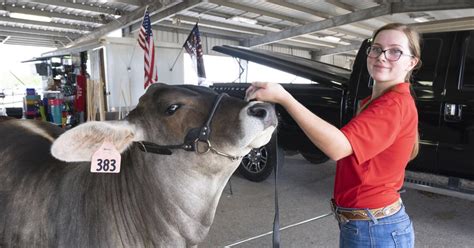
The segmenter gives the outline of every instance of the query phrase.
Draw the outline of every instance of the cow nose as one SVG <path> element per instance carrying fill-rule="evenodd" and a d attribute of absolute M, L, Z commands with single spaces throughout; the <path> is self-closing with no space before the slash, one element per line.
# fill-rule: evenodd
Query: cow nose
<path fill-rule="evenodd" d="M 256 103 L 248 108 L 247 113 L 251 116 L 256 117 L 264 121 L 265 127 L 267 127 L 272 125 L 276 125 L 276 116 L 274 108 L 274 106 L 268 103 Z"/>

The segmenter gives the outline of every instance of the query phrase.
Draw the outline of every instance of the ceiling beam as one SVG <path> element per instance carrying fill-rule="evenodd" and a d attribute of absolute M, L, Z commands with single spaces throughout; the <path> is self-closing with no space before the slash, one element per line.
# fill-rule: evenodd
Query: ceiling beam
<path fill-rule="evenodd" d="M 9 40 L 2 44 L 13 45 L 29 46 L 42 47 L 60 47 L 63 45 L 61 44 L 57 44 L 52 42 L 48 42 L 40 43 L 36 42 L 18 41 L 13 40 L 9 39 Z"/>
<path fill-rule="evenodd" d="M 78 30 L 92 31 L 94 28 L 88 26 L 80 25 L 75 25 L 58 23 L 50 22 L 33 21 L 29 20 L 6 17 L 4 17 L 0 16 L 0 21 L 5 22 L 7 22 L 17 24 L 23 24 L 40 26 L 45 27 L 50 27 L 68 29 L 77 31 Z"/>
<path fill-rule="evenodd" d="M 233 14 L 229 14 L 216 11 L 213 10 L 220 7 L 221 6 L 217 6 L 213 8 L 206 11 L 205 9 L 197 7 L 192 9 L 193 10 L 188 10 L 188 11 L 193 13 L 199 17 L 205 20 L 208 16 L 209 17 L 215 18 L 216 17 L 224 19 L 227 21 L 231 20 L 233 24 L 234 23 L 236 22 L 231 19 L 237 15 Z M 254 27 L 257 29 L 272 30 L 270 29 L 276 30 L 280 30 L 288 27 L 288 25 L 272 22 L 258 20 L 258 23 Z M 249 24 L 245 24 L 245 26 L 249 26 Z M 245 23 L 240 23 L 243 24 Z"/>
<path fill-rule="evenodd" d="M 115 3 L 121 3 L 131 5 L 138 6 L 142 6 L 147 4 L 151 1 L 141 0 L 109 0 L 106 2 Z"/>
<path fill-rule="evenodd" d="M 238 8 L 238 9 L 246 12 L 250 12 L 284 20 L 290 20 L 295 23 L 300 24 L 306 24 L 307 21 L 289 17 L 288 16 L 266 11 L 264 11 L 246 6 L 239 5 L 234 3 L 226 2 L 219 0 L 210 0 L 211 3 L 217 4 L 221 6 L 225 6 L 231 8 Z M 268 2 L 281 6 L 288 8 L 293 9 L 314 15 L 320 15 L 317 17 L 324 18 L 329 18 L 330 16 L 328 14 L 316 11 L 291 3 L 280 0 L 266 0 Z M 335 46 L 337 44 L 321 41 L 316 41 L 319 43 L 325 43 L 327 45 Z M 347 40 L 340 40 L 344 42 L 350 42 Z M 356 36 L 360 37 L 361 35 Z"/>
<path fill-rule="evenodd" d="M 10 37 L 9 41 L 22 42 L 35 44 L 33 43 L 39 43 L 37 44 L 44 43 L 52 43 L 62 45 L 60 46 L 64 45 L 64 42 L 61 40 L 49 40 L 39 39 L 35 39 L 31 37 L 24 37 L 12 36 L 8 36 Z"/>
<path fill-rule="evenodd" d="M 400 13 L 422 11 L 429 11 L 453 9 L 474 8 L 474 1 L 466 0 L 459 0 L 455 1 L 451 0 L 437 0 L 436 4 L 424 2 L 418 2 L 414 1 L 402 2 L 385 3 L 378 6 L 359 10 L 348 14 L 337 16 L 321 21 L 319 21 L 283 30 L 279 32 L 267 34 L 267 35 L 250 39 L 246 42 L 246 46 L 251 47 L 270 43 L 285 39 L 326 29 L 343 25 L 349 24 L 360 21 L 396 13 Z"/>
<path fill-rule="evenodd" d="M 181 12 L 182 11 L 188 10 L 201 5 L 201 4 L 209 2 L 206 0 L 183 0 L 183 1 L 172 6 L 158 11 L 156 11 L 150 14 L 151 24 L 155 24 L 163 20 L 171 17 Z M 130 28 L 130 32 L 133 32 L 138 30 L 141 26 L 141 22 L 133 24 Z"/>
<path fill-rule="evenodd" d="M 204 26 L 213 29 L 219 29 L 225 31 L 232 31 L 242 33 L 240 34 L 255 35 L 249 37 L 253 37 L 256 35 L 264 35 L 269 31 L 267 30 L 253 28 L 249 28 L 244 26 L 227 23 L 213 21 L 201 19 L 200 20 L 198 18 L 180 15 L 174 16 L 179 20 L 180 20 L 182 25 L 185 23 L 193 26 L 199 20 L 200 28 L 200 32 Z M 317 39 L 318 37 L 313 38 L 311 37 L 298 37 L 294 39 L 294 41 L 308 44 L 312 44 L 314 46 L 329 47 L 327 46 L 333 47 L 337 45 L 337 44 Z"/>
<path fill-rule="evenodd" d="M 256 35 L 263 35 L 267 32 L 263 30 L 252 29 L 241 26 L 200 19 L 199 22 L 200 26 L 199 27 L 201 34 L 207 34 L 215 37 L 236 39 L 242 41 Z M 335 44 L 329 42 L 321 41 L 314 39 L 302 37 L 297 37 L 297 38 L 280 42 L 278 44 L 296 47 L 302 49 L 309 49 L 313 50 L 319 47 L 335 46 Z M 180 25 L 172 24 L 171 21 L 165 21 L 167 24 L 163 22 L 153 25 L 159 27 L 158 30 L 163 30 L 162 27 L 166 27 L 169 30 L 177 29 L 184 30 L 184 33 L 188 33 L 192 28 L 198 19 L 193 17 L 183 16 L 179 15 L 176 17 L 181 18 L 182 21 Z"/>
<path fill-rule="evenodd" d="M 215 29 L 219 29 L 229 31 L 241 32 L 241 34 L 254 35 L 249 37 L 255 37 L 255 35 L 265 35 L 268 31 L 260 29 L 249 28 L 243 26 L 225 23 L 206 20 L 199 20 L 200 28 L 205 27 L 209 27 Z M 310 37 L 297 37 L 291 40 L 299 43 L 303 43 L 314 46 L 328 47 L 328 46 L 332 47 L 337 45 L 336 44 L 320 40 Z M 179 15 L 175 17 L 182 19 L 181 20 L 193 25 L 199 19 L 195 18 L 186 16 Z"/>
<path fill-rule="evenodd" d="M 209 28 L 204 26 L 200 26 L 199 29 L 201 36 L 205 36 L 209 37 L 229 39 L 240 41 L 242 41 L 247 38 L 253 37 L 254 35 L 241 33 L 236 31 L 222 30 L 213 28 Z M 179 25 L 174 24 L 170 21 L 165 20 L 152 26 L 153 30 L 159 30 L 163 31 L 176 32 L 184 34 L 189 34 L 190 30 L 193 28 L 194 24 L 182 23 Z"/>
<path fill-rule="evenodd" d="M 100 42 L 94 41 L 88 41 L 90 42 L 85 42 L 73 47 L 65 47 L 59 48 L 53 51 L 51 51 L 41 54 L 41 57 L 56 57 L 78 53 L 94 49 L 102 46 L 104 45 Z"/>
<path fill-rule="evenodd" d="M 6 42 L 10 39 L 10 36 L 6 36 L 1 42 L 1 44 L 4 44 Z M 3 37 L 2 36 L 2 38 L 3 38 Z"/>
<path fill-rule="evenodd" d="M 267 2 L 280 6 L 285 7 L 291 10 L 296 10 L 305 13 L 310 14 L 320 19 L 326 19 L 332 17 L 332 16 L 326 13 L 322 12 L 299 5 L 281 0 L 267 0 Z M 350 36 L 351 35 L 355 37 L 363 38 L 363 35 L 351 32 Z M 336 32 L 342 33 L 344 34 L 348 34 L 347 32 L 339 30 L 340 29 L 332 29 Z M 283 18 L 287 19 L 288 17 L 283 15 L 279 15 L 277 16 L 272 16 L 275 18 Z M 309 22 L 301 20 L 296 22 L 296 23 L 301 24 L 305 24 Z M 359 27 L 362 28 L 364 27 Z"/>
<path fill-rule="evenodd" d="M 79 37 L 80 35 L 76 33 L 68 32 L 55 31 L 41 30 L 35 29 L 23 28 L 4 26 L 0 25 L 0 31 L 5 31 L 9 32 L 22 33 L 38 35 L 45 35 L 57 37 L 61 37 L 73 39 Z"/>
<path fill-rule="evenodd" d="M 62 45 L 51 42 L 44 42 L 40 43 L 36 42 L 18 41 L 9 39 L 3 44 L 10 45 L 28 46 L 45 47 L 58 47 Z"/>
<path fill-rule="evenodd" d="M 326 0 L 324 1 L 339 8 L 349 12 L 349 13 L 357 11 L 358 9 L 351 5 L 344 3 L 340 1 L 334 0 Z M 352 25 L 358 28 L 359 28 L 372 31 L 374 28 L 364 24 L 360 23 L 354 23 L 350 25 Z"/>
<path fill-rule="evenodd" d="M 262 35 L 266 34 L 268 30 L 267 31 L 259 29 L 245 27 L 245 26 L 238 25 L 229 23 L 219 22 L 201 19 L 196 18 L 182 15 L 176 15 L 175 17 L 182 22 L 192 23 L 193 27 L 198 20 L 199 22 L 200 27 L 209 27 L 223 30 L 234 31 L 242 33 L 258 35 Z"/>
<path fill-rule="evenodd" d="M 75 3 L 57 0 L 31 0 L 28 2 L 43 4 L 47 5 L 51 5 L 68 8 L 72 9 L 76 9 L 95 12 L 98 13 L 106 14 L 110 15 L 125 14 L 122 10 L 120 10 L 109 8 L 99 7 L 92 4 L 86 4 L 85 2 L 79 3 Z"/>
<path fill-rule="evenodd" d="M 55 36 L 41 35 L 37 34 L 23 33 L 11 32 L 5 31 L 1 31 L 0 29 L 0 36 L 4 36 L 21 37 L 32 39 L 41 40 L 46 40 L 57 41 L 55 40 L 61 41 L 65 44 L 67 44 L 69 42 L 66 38 Z"/>
<path fill-rule="evenodd" d="M 28 38 L 24 37 L 10 36 L 10 38 L 9 40 L 21 42 L 20 41 L 31 43 L 59 43 L 63 41 L 55 40 L 48 40 L 38 39 L 34 39 L 30 37 Z M 64 44 L 59 44 L 62 45 Z"/>
<path fill-rule="evenodd" d="M 402 13 L 411 12 L 426 11 L 449 10 L 459 9 L 474 8 L 474 1 L 470 0 L 433 0 L 429 1 L 413 1 L 393 2 L 391 3 L 392 7 L 393 13 Z M 403 0 L 398 0 L 401 1 Z"/>
<path fill-rule="evenodd" d="M 26 14 L 56 18 L 86 22 L 101 24 L 104 24 L 108 21 L 102 18 L 101 20 L 98 16 L 97 18 L 84 16 L 78 16 L 71 14 L 67 14 L 55 12 L 45 11 L 41 11 L 41 9 L 31 9 L 27 8 L 15 7 L 4 5 L 6 6 L 0 6 L 0 9 L 12 13 L 19 13 Z"/>
<path fill-rule="evenodd" d="M 348 14 L 334 17 L 324 20 L 286 29 L 279 32 L 269 34 L 262 37 L 258 37 L 248 40 L 246 45 L 250 47 L 261 45 L 278 41 L 298 36 L 305 34 L 313 33 L 318 31 L 359 21 L 385 15 L 390 14 L 391 9 L 389 4 L 384 4 L 379 6 L 361 10 Z"/>
<path fill-rule="evenodd" d="M 326 2 L 336 6 L 349 12 L 353 12 L 358 10 L 359 9 L 351 5 L 344 3 L 340 2 L 342 1 L 332 0 L 325 0 Z M 353 25 L 356 27 L 368 30 L 373 31 L 373 28 L 370 28 L 369 26 L 357 23 L 351 25 Z M 388 23 L 392 22 L 392 21 L 383 17 L 379 17 L 378 19 Z"/>
<path fill-rule="evenodd" d="M 268 2 L 295 10 L 305 13 L 306 13 L 321 19 L 328 19 L 334 16 L 332 15 L 309 8 L 293 3 L 286 2 L 282 0 L 267 0 L 267 2 Z M 334 4 L 333 5 L 337 4 L 337 7 L 341 7 L 340 8 L 344 6 L 346 11 L 350 11 L 349 8 L 350 5 L 344 4 L 339 1 L 328 0 L 330 4 Z M 364 29 L 371 30 L 371 29 L 364 25 L 354 24 L 353 24 L 360 28 Z M 360 33 L 355 37 L 361 37 Z M 354 8 L 350 8 L 350 9 L 354 9 L 355 10 Z M 340 32 L 342 31 L 338 31 L 336 32 Z"/>
<path fill-rule="evenodd" d="M 286 21 L 292 22 L 296 24 L 304 24 L 308 22 L 305 22 L 305 21 L 276 13 L 259 9 L 243 5 L 225 1 L 219 0 L 209 0 L 209 2 L 220 6 L 223 6 L 240 10 L 244 12 L 249 12 L 274 18 Z"/>
<path fill-rule="evenodd" d="M 140 21 L 143 17 L 146 7 L 151 12 L 161 8 L 164 6 L 158 1 L 154 2 L 154 3 L 147 6 L 143 6 L 109 23 L 104 25 L 95 31 L 85 35 L 79 38 L 70 44 L 70 46 L 74 46 L 83 43 L 95 40 L 97 40 L 101 37 L 115 30 L 123 28 L 132 24 L 135 22 Z"/>
<path fill-rule="evenodd" d="M 312 9 L 299 5 L 289 2 L 281 0 L 267 0 L 267 2 L 277 5 L 285 7 L 290 9 L 291 10 L 296 10 L 305 13 L 310 14 L 318 18 L 322 19 L 326 19 L 332 17 L 329 14 Z"/>
<path fill-rule="evenodd" d="M 326 29 L 332 32 L 336 32 L 345 35 L 347 35 L 355 37 L 356 41 L 358 39 L 364 39 L 368 36 L 367 35 L 359 33 L 353 32 L 355 31 L 350 31 L 350 27 L 339 28 L 335 27 L 334 28 L 330 28 Z M 373 29 L 368 32 L 368 33 L 372 34 L 373 30 Z M 350 39 L 353 40 L 354 38 Z"/>
<path fill-rule="evenodd" d="M 287 8 L 296 8 L 301 9 L 302 12 L 309 13 L 314 15 L 313 11 L 307 8 L 294 4 L 286 2 L 279 0 L 268 0 L 266 1 L 275 4 L 280 5 Z M 333 29 L 333 32 L 336 32 L 344 34 L 348 34 L 354 36 L 356 40 L 363 39 L 367 36 L 350 32 L 342 31 L 338 29 Z M 270 29 L 276 30 L 281 29 L 288 28 L 288 25 L 282 25 L 282 27 L 275 27 L 272 23 L 263 24 L 260 20 L 259 22 L 260 25 L 267 28 L 265 31 L 273 31 L 268 29 L 270 26 L 274 26 Z M 237 6 L 231 3 L 219 1 L 215 1 L 214 5 L 215 4 L 224 4 L 228 7 L 237 7 L 242 8 L 242 6 Z M 276 14 L 271 17 L 278 18 L 283 18 L 287 19 L 289 17 L 285 15 Z M 224 15 L 219 15 L 216 16 L 227 19 L 229 19 L 234 15 Z M 341 43 L 342 42 L 350 43 L 353 39 L 347 40 L 349 39 L 341 39 Z M 206 13 L 206 15 L 215 16 L 215 14 L 210 14 L 211 11 L 201 11 Z M 304 24 L 309 21 L 299 20 L 298 23 Z M 324 16 L 331 17 L 327 14 L 319 14 Z M 198 10 L 197 15 L 201 14 Z M 193 9 L 193 13 L 194 12 L 197 8 Z M 255 26 L 255 29 L 258 29 L 257 26 Z M 366 27 L 359 27 L 364 28 L 369 29 Z M 250 10 L 249 8 L 244 10 Z M 258 9 L 254 11 L 259 11 Z M 336 45 L 335 43 L 331 45 Z M 324 42 L 320 41 L 319 43 Z M 371 31 L 374 29 L 370 29 Z M 204 18 L 206 17 L 202 16 Z"/>
<path fill-rule="evenodd" d="M 342 1 L 330 0 L 326 0 L 324 1 L 335 6 L 339 8 L 343 9 L 347 11 L 352 12 L 357 11 L 355 10 L 357 9 L 352 6 L 348 4 L 344 3 L 340 2 Z"/>

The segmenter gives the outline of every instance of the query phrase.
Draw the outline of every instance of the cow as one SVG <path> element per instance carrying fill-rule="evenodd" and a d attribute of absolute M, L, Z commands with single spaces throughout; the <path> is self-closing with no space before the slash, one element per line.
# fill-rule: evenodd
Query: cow
<path fill-rule="evenodd" d="M 196 247 L 206 236 L 211 226 L 220 197 L 227 182 L 240 163 L 241 158 L 253 148 L 259 147 L 269 142 L 278 122 L 272 104 L 260 102 L 249 102 L 224 95 L 219 95 L 212 90 L 202 86 L 153 84 L 139 100 L 138 105 L 122 120 L 84 123 L 66 131 L 61 128 L 47 122 L 29 120 L 0 120 L 0 212 L 0 247 Z M 91 160 L 106 142 L 121 155 L 120 173 L 92 173 L 96 166 Z"/>

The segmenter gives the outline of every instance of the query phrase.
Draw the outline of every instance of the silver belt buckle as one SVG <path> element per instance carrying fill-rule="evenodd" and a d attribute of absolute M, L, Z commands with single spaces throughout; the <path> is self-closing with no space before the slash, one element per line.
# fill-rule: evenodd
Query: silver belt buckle
<path fill-rule="evenodd" d="M 398 208 L 399 210 L 400 205 L 396 204 L 391 204 L 391 205 L 386 207 L 382 209 L 382 212 L 385 217 L 393 215 L 396 211 Z"/>
<path fill-rule="evenodd" d="M 383 209 L 382 212 L 385 217 L 390 215 L 392 211 L 392 207 L 387 207 Z"/>

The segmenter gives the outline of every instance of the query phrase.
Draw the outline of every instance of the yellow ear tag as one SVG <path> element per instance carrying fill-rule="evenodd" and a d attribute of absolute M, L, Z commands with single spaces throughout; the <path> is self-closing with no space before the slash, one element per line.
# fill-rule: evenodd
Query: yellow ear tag
<path fill-rule="evenodd" d="M 95 173 L 119 173 L 121 164 L 121 156 L 120 154 L 112 143 L 107 141 L 105 141 L 98 150 L 92 156 L 90 172 Z"/>

